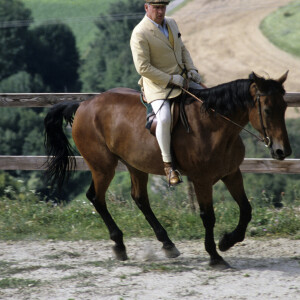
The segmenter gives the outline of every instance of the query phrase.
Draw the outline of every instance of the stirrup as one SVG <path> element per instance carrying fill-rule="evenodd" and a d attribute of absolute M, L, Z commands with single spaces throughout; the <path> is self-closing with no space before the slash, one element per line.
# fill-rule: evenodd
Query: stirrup
<path fill-rule="evenodd" d="M 168 186 L 169 188 L 178 185 L 183 182 L 181 174 L 177 169 L 175 170 L 174 170 L 171 168 L 168 175 Z M 171 184 L 170 179 L 171 181 L 171 173 L 174 172 L 176 173 L 179 180 L 176 184 Z"/>

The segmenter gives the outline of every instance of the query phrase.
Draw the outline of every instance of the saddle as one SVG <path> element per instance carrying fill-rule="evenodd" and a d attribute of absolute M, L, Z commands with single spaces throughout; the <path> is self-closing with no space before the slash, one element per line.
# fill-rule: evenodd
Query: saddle
<path fill-rule="evenodd" d="M 171 102 L 171 112 L 172 118 L 171 133 L 180 119 L 188 134 L 190 132 L 190 128 L 186 114 L 185 109 L 185 105 L 189 105 L 196 100 L 192 97 L 183 92 L 178 97 L 166 100 L 165 101 Z M 151 104 L 147 103 L 144 98 L 144 96 L 142 93 L 140 97 L 142 103 L 146 108 L 146 123 L 145 128 L 147 128 L 153 136 L 156 136 L 155 131 L 156 133 L 157 120 L 156 115 L 153 110 Z M 191 89 L 190 91 L 193 93 Z"/>

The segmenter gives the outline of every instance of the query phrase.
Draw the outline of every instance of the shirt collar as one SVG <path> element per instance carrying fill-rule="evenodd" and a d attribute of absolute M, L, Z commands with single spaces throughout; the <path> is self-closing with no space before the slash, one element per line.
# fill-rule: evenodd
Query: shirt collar
<path fill-rule="evenodd" d="M 147 18 L 158 28 L 162 28 L 160 27 L 165 28 L 166 26 L 166 22 L 165 18 L 162 24 L 163 25 L 158 24 L 151 19 L 146 15 L 146 19 Z"/>

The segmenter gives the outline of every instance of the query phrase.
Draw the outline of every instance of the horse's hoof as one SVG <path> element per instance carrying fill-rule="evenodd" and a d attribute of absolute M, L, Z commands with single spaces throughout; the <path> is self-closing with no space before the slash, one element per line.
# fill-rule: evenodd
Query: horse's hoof
<path fill-rule="evenodd" d="M 209 264 L 209 266 L 217 270 L 222 270 L 231 269 L 232 267 L 222 258 L 218 259 L 212 259 Z"/>
<path fill-rule="evenodd" d="M 169 258 L 175 258 L 179 256 L 180 256 L 181 253 L 179 251 L 176 247 L 177 246 L 174 246 L 170 248 L 164 248 L 164 247 L 162 248 L 164 252 L 166 257 Z"/>
<path fill-rule="evenodd" d="M 231 243 L 230 240 L 230 235 L 226 233 L 225 233 L 221 239 L 220 238 L 219 245 L 219 250 L 223 252 L 224 252 L 230 249 L 233 245 L 232 241 Z"/>
<path fill-rule="evenodd" d="M 119 249 L 121 248 L 117 246 L 113 246 L 113 252 L 115 256 L 116 259 L 122 261 L 124 261 L 128 259 L 126 251 L 126 248 L 122 249 Z"/>

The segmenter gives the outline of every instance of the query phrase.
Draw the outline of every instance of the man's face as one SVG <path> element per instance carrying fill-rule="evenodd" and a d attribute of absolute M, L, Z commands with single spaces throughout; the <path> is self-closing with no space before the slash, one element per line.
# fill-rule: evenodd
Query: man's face
<path fill-rule="evenodd" d="M 166 10 L 166 5 L 157 5 L 145 4 L 146 15 L 152 20 L 156 23 L 162 25 L 165 16 Z"/>

